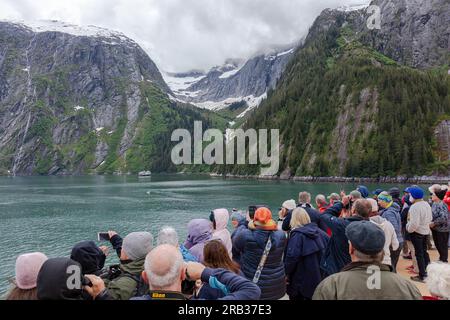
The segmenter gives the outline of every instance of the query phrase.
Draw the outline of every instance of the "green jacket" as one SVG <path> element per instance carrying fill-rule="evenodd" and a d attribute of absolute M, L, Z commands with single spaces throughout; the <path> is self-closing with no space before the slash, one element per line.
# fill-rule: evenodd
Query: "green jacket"
<path fill-rule="evenodd" d="M 348 265 L 342 272 L 333 275 L 325 279 L 317 288 L 313 296 L 313 300 L 422 300 L 422 295 L 416 286 L 411 282 L 392 272 L 390 266 L 384 265 L 377 265 L 366 263 L 359 262 Z M 374 272 L 373 269 L 367 270 L 371 266 L 378 268 L 379 272 Z"/>
<path fill-rule="evenodd" d="M 129 263 L 120 265 L 120 269 L 122 270 L 122 274 L 118 277 L 107 283 L 106 284 L 108 291 L 109 296 L 115 300 L 130 300 L 133 296 L 138 284 L 136 280 L 131 277 L 123 274 L 125 273 L 132 274 L 130 275 L 140 276 L 144 270 L 144 266 L 145 258 L 139 260 L 133 261 Z"/>

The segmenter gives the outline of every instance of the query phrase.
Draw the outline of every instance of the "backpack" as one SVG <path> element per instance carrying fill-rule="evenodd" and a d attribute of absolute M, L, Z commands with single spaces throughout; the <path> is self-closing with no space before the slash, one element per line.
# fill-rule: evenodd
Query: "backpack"
<path fill-rule="evenodd" d="M 133 292 L 132 297 L 141 297 L 148 294 L 149 292 L 149 285 L 143 280 L 142 275 L 135 275 L 125 272 L 121 276 L 126 277 L 133 279 L 136 283 L 136 287 L 134 291 Z"/>
<path fill-rule="evenodd" d="M 149 286 L 143 279 L 141 275 L 134 275 L 130 273 L 126 272 L 124 272 L 121 270 L 119 265 L 114 265 L 109 268 L 108 272 L 102 275 L 101 278 L 102 278 L 106 281 L 112 281 L 121 277 L 126 277 L 131 279 L 135 281 L 136 283 L 136 287 L 134 291 L 133 292 L 132 297 L 140 297 L 148 294 L 149 292 Z"/>

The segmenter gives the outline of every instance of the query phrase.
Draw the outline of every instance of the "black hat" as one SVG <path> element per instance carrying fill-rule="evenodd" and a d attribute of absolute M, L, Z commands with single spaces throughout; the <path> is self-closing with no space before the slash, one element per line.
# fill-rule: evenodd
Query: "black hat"
<path fill-rule="evenodd" d="M 92 241 L 83 241 L 74 246 L 71 253 L 71 259 L 81 264 L 83 274 L 92 274 L 99 275 L 105 264 L 106 257 L 102 250 Z"/>
<path fill-rule="evenodd" d="M 385 235 L 383 230 L 379 227 L 373 223 L 369 221 L 352 222 L 346 229 L 346 235 L 349 240 L 355 249 L 365 254 L 370 255 L 374 255 L 379 253 L 384 250 L 385 240 Z"/>
<path fill-rule="evenodd" d="M 399 188 L 392 188 L 389 190 L 389 194 L 393 197 L 392 198 L 396 199 L 400 198 L 400 193 L 401 193 Z"/>

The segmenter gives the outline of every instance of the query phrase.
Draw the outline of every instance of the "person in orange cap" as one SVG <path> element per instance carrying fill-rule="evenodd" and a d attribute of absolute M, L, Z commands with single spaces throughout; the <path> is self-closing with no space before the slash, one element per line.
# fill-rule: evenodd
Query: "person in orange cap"
<path fill-rule="evenodd" d="M 249 228 L 252 229 L 257 229 L 269 231 L 276 231 L 278 228 L 277 223 L 272 219 L 272 215 L 271 211 L 267 208 L 259 208 L 255 213 L 254 219 L 253 221 L 249 223 Z"/>
<path fill-rule="evenodd" d="M 277 229 L 277 223 L 273 220 L 271 211 L 267 208 L 263 207 L 258 209 L 255 213 L 253 221 L 249 223 L 249 228 L 242 231 L 238 234 L 234 242 L 234 248 L 239 252 L 240 258 L 241 270 L 245 277 L 258 285 L 261 290 L 261 300 L 277 300 L 283 298 L 286 293 L 285 271 L 282 259 L 286 243 L 286 236 L 284 232 Z"/>

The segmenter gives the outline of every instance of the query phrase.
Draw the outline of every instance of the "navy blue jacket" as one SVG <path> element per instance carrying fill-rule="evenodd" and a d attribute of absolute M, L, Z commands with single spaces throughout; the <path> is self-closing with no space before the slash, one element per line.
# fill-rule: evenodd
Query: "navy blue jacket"
<path fill-rule="evenodd" d="M 311 222 L 316 224 L 321 229 L 326 232 L 327 230 L 326 224 L 320 219 L 321 214 L 318 211 L 311 207 L 311 205 L 308 204 L 304 205 L 299 205 L 298 207 L 304 208 L 310 217 Z M 289 232 L 291 229 L 290 224 L 292 216 L 292 211 L 289 211 L 286 217 L 283 222 L 282 227 L 283 231 Z"/>
<path fill-rule="evenodd" d="M 271 236 L 272 246 L 258 283 L 258 285 L 261 289 L 261 300 L 277 300 L 283 297 L 286 292 L 285 273 L 283 261 L 283 255 L 286 243 L 286 237 L 284 232 L 279 231 L 252 230 L 248 229 L 239 233 L 235 239 L 234 246 L 241 256 L 241 270 L 247 279 L 252 280 L 253 279 L 267 243 L 269 236 Z"/>
<path fill-rule="evenodd" d="M 216 269 L 206 268 L 203 272 L 201 276 L 201 280 L 206 283 L 218 283 L 222 285 L 226 288 L 227 294 L 221 297 L 216 300 L 260 300 L 261 291 L 259 287 L 250 281 L 242 277 L 237 275 L 230 271 L 223 269 Z M 151 295 L 146 295 L 141 297 L 133 298 L 130 300 L 152 300 Z"/>
<path fill-rule="evenodd" d="M 320 269 L 320 264 L 321 260 L 329 241 L 329 237 L 325 232 L 318 228 L 316 224 L 312 223 L 302 227 L 292 230 L 290 234 L 290 238 L 288 242 L 285 259 L 285 269 L 289 284 L 287 290 L 288 295 L 292 298 L 301 297 L 311 299 L 317 287 L 322 280 L 322 275 Z"/>
<path fill-rule="evenodd" d="M 322 270 L 325 276 L 334 275 L 332 274 L 338 273 L 346 266 L 351 263 L 351 257 L 349 251 L 348 239 L 345 233 L 347 227 L 350 223 L 365 220 L 359 216 L 355 216 L 348 218 L 338 218 L 343 208 L 343 204 L 340 202 L 336 202 L 333 206 L 329 208 L 321 215 L 321 220 L 332 230 L 332 234 L 321 263 Z"/>
<path fill-rule="evenodd" d="M 226 296 L 228 292 L 224 292 L 223 288 L 218 287 L 214 282 L 212 283 L 204 283 L 197 296 L 192 299 L 199 300 L 218 300 Z M 240 272 L 239 276 L 245 278 L 244 273 Z M 224 290 L 227 291 L 228 289 Z"/>
<path fill-rule="evenodd" d="M 241 263 L 241 254 L 235 247 L 235 239 L 236 239 L 238 234 L 244 230 L 247 230 L 247 222 L 245 221 L 240 223 L 239 223 L 238 227 L 235 229 L 231 235 L 232 245 L 232 256 L 234 261 L 240 265 Z"/>

